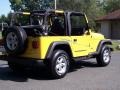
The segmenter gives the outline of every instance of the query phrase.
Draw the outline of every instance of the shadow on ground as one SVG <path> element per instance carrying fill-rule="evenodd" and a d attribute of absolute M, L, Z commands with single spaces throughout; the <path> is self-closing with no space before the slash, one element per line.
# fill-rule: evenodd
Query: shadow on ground
<path fill-rule="evenodd" d="M 28 80 L 28 79 L 43 80 L 53 80 L 50 75 L 48 71 L 44 65 L 42 64 L 38 67 L 31 69 L 26 70 L 26 72 L 16 73 L 12 72 L 12 71 L 8 66 L 7 64 L 0 64 L 0 80 L 4 80 L 9 81 L 7 80 L 18 82 L 27 82 Z M 71 68 L 69 73 L 77 71 L 79 69 L 81 69 L 87 67 L 93 68 L 94 67 L 98 67 L 96 63 L 95 62 L 85 61 L 80 61 L 75 63 L 74 64 L 72 68 Z"/>

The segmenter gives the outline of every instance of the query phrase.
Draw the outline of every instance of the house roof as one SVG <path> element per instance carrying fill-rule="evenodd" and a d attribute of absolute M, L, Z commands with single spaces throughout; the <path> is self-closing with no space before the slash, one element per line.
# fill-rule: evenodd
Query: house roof
<path fill-rule="evenodd" d="M 96 21 L 105 21 L 116 20 L 120 20 L 120 9 L 118 10 L 117 10 L 108 14 L 97 19 Z"/>

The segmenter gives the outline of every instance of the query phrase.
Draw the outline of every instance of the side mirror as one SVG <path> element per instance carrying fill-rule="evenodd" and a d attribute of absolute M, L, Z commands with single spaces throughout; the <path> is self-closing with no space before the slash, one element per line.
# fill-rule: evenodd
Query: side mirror
<path fill-rule="evenodd" d="M 90 29 L 91 29 L 87 24 L 86 28 L 87 32 L 86 31 L 86 35 L 90 35 Z"/>

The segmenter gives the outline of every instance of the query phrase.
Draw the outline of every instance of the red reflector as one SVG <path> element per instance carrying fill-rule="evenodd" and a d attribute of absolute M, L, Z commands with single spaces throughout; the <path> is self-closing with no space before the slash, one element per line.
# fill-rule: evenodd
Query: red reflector
<path fill-rule="evenodd" d="M 35 49 L 39 48 L 39 43 L 36 41 L 32 41 L 32 47 Z"/>

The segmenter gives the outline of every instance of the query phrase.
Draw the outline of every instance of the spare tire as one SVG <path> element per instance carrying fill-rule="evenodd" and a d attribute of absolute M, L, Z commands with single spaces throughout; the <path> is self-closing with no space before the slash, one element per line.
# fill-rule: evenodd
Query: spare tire
<path fill-rule="evenodd" d="M 9 27 L 6 31 L 4 35 L 4 46 L 8 54 L 13 55 L 17 55 L 23 53 L 24 49 L 25 50 L 27 38 L 27 35 L 25 31 L 22 27 L 18 26 L 11 26 L 13 27 Z"/>

